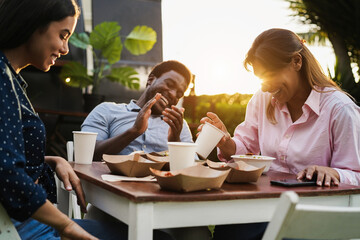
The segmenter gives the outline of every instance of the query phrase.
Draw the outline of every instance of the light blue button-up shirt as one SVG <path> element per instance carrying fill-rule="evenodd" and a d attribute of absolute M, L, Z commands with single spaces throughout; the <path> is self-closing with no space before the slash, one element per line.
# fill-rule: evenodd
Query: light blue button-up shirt
<path fill-rule="evenodd" d="M 107 102 L 98 105 L 87 117 L 81 127 L 82 131 L 97 132 L 97 140 L 105 140 L 113 137 L 122 134 L 133 126 L 139 111 L 141 109 L 133 100 L 128 104 L 119 104 Z M 132 153 L 132 152 L 141 150 L 147 153 L 164 151 L 168 149 L 167 143 L 168 141 L 168 137 L 169 125 L 162 120 L 160 116 L 153 116 L 152 114 L 148 121 L 148 128 L 144 133 L 134 140 L 118 154 L 125 155 Z M 182 131 L 180 135 L 180 140 L 183 142 L 193 142 L 190 130 L 186 121 L 184 119 Z"/>

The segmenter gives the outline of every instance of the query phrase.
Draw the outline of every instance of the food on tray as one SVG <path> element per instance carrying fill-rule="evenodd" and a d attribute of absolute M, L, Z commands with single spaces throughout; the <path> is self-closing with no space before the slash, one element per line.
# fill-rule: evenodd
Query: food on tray
<path fill-rule="evenodd" d="M 211 189 L 219 189 L 222 185 L 227 176 L 231 169 L 221 171 L 209 168 L 202 165 L 195 165 L 195 166 L 173 171 L 163 171 L 152 169 L 150 169 L 153 174 L 156 178 L 158 183 L 162 189 L 174 191 L 188 192 Z"/>
<path fill-rule="evenodd" d="M 222 162 L 215 162 L 208 160 L 207 161 L 207 165 L 211 168 L 221 170 L 231 170 L 226 179 L 226 182 L 233 183 L 255 182 L 258 180 L 265 168 L 265 167 L 258 168 L 248 164 L 242 161 L 230 162 L 226 163 Z"/>
<path fill-rule="evenodd" d="M 149 168 L 157 169 L 159 170 L 163 168 L 167 161 L 155 161 L 151 159 L 146 158 L 146 155 L 142 155 L 138 153 L 133 154 L 125 155 L 110 155 L 104 154 L 103 159 L 106 163 L 110 170 L 114 174 L 118 174 L 127 176 L 132 177 L 142 177 L 146 176 L 151 175 Z"/>
<path fill-rule="evenodd" d="M 167 177 L 175 176 L 170 172 L 168 172 L 163 175 Z"/>
<path fill-rule="evenodd" d="M 265 168 L 264 172 L 266 172 L 268 171 L 273 160 L 275 160 L 275 158 L 273 157 L 261 155 L 232 155 L 234 156 L 230 156 L 236 161 L 242 161 L 259 168 L 265 166 Z"/>

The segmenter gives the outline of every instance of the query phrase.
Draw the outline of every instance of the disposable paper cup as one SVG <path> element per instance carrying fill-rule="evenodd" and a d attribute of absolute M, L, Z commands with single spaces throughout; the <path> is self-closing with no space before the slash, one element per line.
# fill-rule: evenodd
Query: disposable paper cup
<path fill-rule="evenodd" d="M 195 163 L 195 152 L 197 144 L 196 143 L 176 142 L 168 142 L 169 154 L 169 161 L 170 169 L 171 171 L 186 168 L 194 165 Z"/>
<path fill-rule="evenodd" d="M 205 122 L 199 135 L 197 139 L 196 140 L 197 145 L 196 153 L 198 153 L 201 157 L 206 158 L 216 146 L 219 142 L 224 135 L 225 137 L 225 133 L 218 128 L 207 122 Z"/>
<path fill-rule="evenodd" d="M 80 164 L 91 164 L 93 159 L 93 157 L 96 141 L 97 133 L 90 132 L 74 131 L 73 130 L 74 146 L 75 163 Z"/>

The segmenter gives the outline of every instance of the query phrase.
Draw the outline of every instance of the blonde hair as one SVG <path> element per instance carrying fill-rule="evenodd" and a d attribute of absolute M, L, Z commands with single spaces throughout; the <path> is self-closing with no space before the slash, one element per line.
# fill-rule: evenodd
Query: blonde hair
<path fill-rule="evenodd" d="M 255 39 L 244 60 L 244 68 L 249 71 L 249 66 L 253 66 L 255 61 L 259 62 L 267 71 L 274 72 L 286 67 L 292 60 L 293 56 L 298 53 L 302 58 L 302 66 L 300 70 L 300 75 L 304 78 L 311 88 L 318 92 L 324 92 L 319 89 L 326 87 L 330 87 L 343 92 L 337 84 L 325 75 L 319 63 L 310 51 L 305 45 L 303 40 L 297 35 L 291 31 L 284 29 L 273 28 L 263 32 Z M 270 99 L 267 105 L 266 114 L 268 119 L 271 123 L 276 124 L 275 111 L 274 107 Z"/>

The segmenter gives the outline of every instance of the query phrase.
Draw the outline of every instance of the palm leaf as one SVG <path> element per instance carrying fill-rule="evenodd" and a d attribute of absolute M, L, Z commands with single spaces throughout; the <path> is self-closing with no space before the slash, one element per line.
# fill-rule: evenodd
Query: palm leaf
<path fill-rule="evenodd" d="M 124 43 L 125 47 L 129 50 L 131 54 L 135 55 L 139 55 L 144 54 L 151 50 L 153 46 L 156 42 L 157 40 L 157 36 L 155 31 L 151 28 L 146 26 L 143 26 L 137 25 L 126 38 L 125 42 Z"/>
<path fill-rule="evenodd" d="M 108 61 L 111 64 L 113 64 L 119 61 L 121 56 L 122 49 L 122 45 L 120 37 L 117 37 L 108 42 L 110 43 L 103 49 L 102 54 Z"/>
<path fill-rule="evenodd" d="M 69 42 L 76 47 L 83 49 L 86 49 L 90 43 L 88 34 L 84 33 L 78 33 L 74 32 L 72 36 L 70 37 Z"/>
<path fill-rule="evenodd" d="M 106 76 L 110 81 L 114 82 L 118 82 L 127 87 L 131 89 L 135 89 L 138 90 L 140 86 L 139 79 L 139 78 L 135 76 L 133 76 L 139 74 L 131 67 L 122 67 L 118 68 L 112 68 L 112 69 L 110 74 Z"/>
<path fill-rule="evenodd" d="M 103 22 L 103 23 L 96 25 L 92 32 L 90 34 L 90 42 L 94 49 L 102 50 L 105 49 L 109 42 L 113 41 L 113 39 L 119 36 L 119 32 L 121 29 L 117 22 Z"/>
<path fill-rule="evenodd" d="M 302 33 L 297 33 L 302 39 L 306 40 L 306 42 L 310 45 L 326 46 L 326 41 L 328 40 L 327 36 L 325 32 L 319 31 L 313 32 L 314 31 L 310 32 Z"/>
<path fill-rule="evenodd" d="M 87 73 L 87 69 L 81 64 L 77 62 L 69 62 L 64 65 L 60 74 L 59 75 L 60 79 L 62 79 L 65 83 L 66 84 L 72 87 L 85 87 L 90 85 L 93 84 L 92 79 Z"/>
<path fill-rule="evenodd" d="M 102 56 L 106 58 L 111 64 L 116 62 L 120 60 L 122 48 L 122 45 L 119 33 L 121 29 L 117 22 L 104 22 L 97 25 L 91 33 L 90 36 L 90 43 L 93 47 L 93 48 L 101 51 Z"/>

